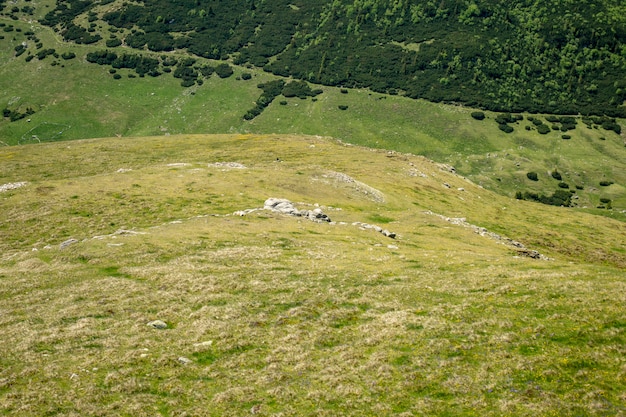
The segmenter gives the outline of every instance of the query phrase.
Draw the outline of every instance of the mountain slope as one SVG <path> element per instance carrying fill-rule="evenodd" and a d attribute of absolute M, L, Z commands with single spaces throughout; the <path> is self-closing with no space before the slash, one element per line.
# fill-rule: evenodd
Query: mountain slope
<path fill-rule="evenodd" d="M 327 85 L 370 88 L 375 91 L 405 94 L 409 97 L 460 103 L 500 111 L 524 111 L 565 114 L 625 115 L 626 84 L 622 76 L 625 69 L 626 10 L 622 2 L 615 0 L 567 2 L 562 0 L 541 1 L 531 0 L 501 1 L 430 0 L 412 1 L 368 0 L 309 2 L 284 0 L 268 2 L 245 0 L 218 2 L 207 0 L 159 0 L 140 4 L 117 1 L 58 0 L 55 9 L 45 12 L 41 22 L 52 27 L 68 41 L 113 46 L 123 45 L 160 52 L 186 50 L 198 56 L 216 59 L 233 58 L 237 64 L 252 64 L 282 76 L 290 76 Z"/>
<path fill-rule="evenodd" d="M 117 138 L 0 148 L 3 191 L 0 195 L 2 257 L 0 263 L 2 285 L 0 402 L 4 415 L 78 414 L 191 415 L 337 415 L 458 414 L 515 415 L 620 413 L 623 408 L 623 305 L 626 231 L 622 222 L 497 196 L 423 157 L 351 146 L 329 139 L 309 136 L 199 135 L 151 138 Z M 315 221 L 261 209 L 269 197 L 287 198 L 301 210 L 321 209 L 333 223 Z M 147 326 L 156 319 L 166 322 L 165 330 Z M 391 231 L 395 239 L 376 231 L 374 225 Z M 548 259 L 535 259 L 536 251 Z"/>

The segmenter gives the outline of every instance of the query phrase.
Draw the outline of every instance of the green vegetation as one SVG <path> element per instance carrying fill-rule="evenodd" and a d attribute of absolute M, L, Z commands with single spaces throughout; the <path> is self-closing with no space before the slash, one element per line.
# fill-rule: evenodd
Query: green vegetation
<path fill-rule="evenodd" d="M 533 181 L 538 181 L 538 174 L 535 172 L 528 172 L 526 175 L 528 179 L 532 180 Z"/>
<path fill-rule="evenodd" d="M 464 0 L 401 2 L 385 0 L 300 2 L 296 4 L 288 1 L 256 2 L 241 0 L 218 3 L 209 0 L 187 1 L 156 0 L 143 4 L 79 0 L 57 0 L 52 8 L 40 11 L 42 23 L 53 28 L 66 40 L 80 44 L 106 44 L 111 47 L 119 42 L 141 50 L 162 51 L 186 50 L 200 57 L 215 59 L 232 58 L 236 64 L 250 64 L 282 76 L 291 76 L 314 83 L 347 87 L 367 87 L 375 91 L 431 100 L 461 103 L 493 110 L 619 116 L 625 116 L 626 83 L 622 76 L 626 68 L 626 8 L 621 3 L 609 0 L 585 0 L 574 4 L 560 0 L 540 3 L 528 0 L 513 3 L 501 0 L 468 2 Z"/>
<path fill-rule="evenodd" d="M 28 179 L 22 187 L 0 192 L 0 281 L 1 415 L 218 415 L 485 415 L 616 415 L 622 411 L 626 381 L 622 378 L 626 340 L 623 300 L 626 265 L 626 230 L 623 222 L 566 208 L 535 204 L 497 195 L 420 156 L 364 148 L 314 136 L 253 135 L 189 135 L 99 139 L 0 148 L 0 185 Z M 239 217 L 234 211 L 261 207 L 268 196 L 286 197 L 305 209 L 319 205 L 336 223 L 322 224 L 260 210 Z M 524 244 L 526 251 L 465 226 L 460 220 Z M 358 222 L 378 225 L 397 233 L 396 240 L 358 226 Z M 237 162 L 247 168 L 229 169 L 213 162 Z M 168 326 L 161 330 L 146 325 L 158 318 Z M 465 113 L 469 122 L 496 130 L 492 123 L 475 122 Z M 384 196 L 384 202 L 373 198 L 372 188 Z M 531 258 L 534 249 L 550 259 Z"/>
<path fill-rule="evenodd" d="M 486 415 L 615 415 L 625 408 L 623 300 L 626 264 L 626 156 L 622 134 L 624 89 L 623 6 L 614 3 L 418 1 L 253 2 L 76 0 L 0 2 L 0 138 L 0 306 L 0 415 Z M 269 196 L 285 197 L 312 210 L 316 203 L 337 223 L 319 224 L 259 210 L 240 217 L 233 212 L 261 206 Z M 367 227 L 364 222 L 396 233 L 394 241 Z M 145 325 L 158 318 L 169 328 L 159 331 Z M 200 132 L 235 134 L 222 136 L 192 135 Z M 247 167 L 230 170 L 228 161 Z"/>

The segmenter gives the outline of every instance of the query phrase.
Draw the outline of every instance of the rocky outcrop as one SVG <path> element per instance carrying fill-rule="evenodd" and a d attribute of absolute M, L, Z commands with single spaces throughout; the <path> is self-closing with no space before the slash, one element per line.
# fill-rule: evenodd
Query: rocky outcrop
<path fill-rule="evenodd" d="M 9 183 L 1 185 L 0 186 L 0 192 L 3 192 L 19 188 L 24 186 L 28 183 L 26 182 L 17 182 L 13 183 Z"/>
<path fill-rule="evenodd" d="M 428 211 L 427 210 L 426 214 L 434 215 L 446 221 L 459 226 L 469 228 L 479 235 L 486 237 L 513 248 L 517 251 L 518 255 L 532 258 L 534 259 L 549 260 L 549 258 L 536 251 L 526 248 L 524 244 L 507 237 L 502 236 L 496 233 L 490 231 L 485 228 L 467 222 L 465 218 L 452 218 L 448 217 Z"/>
<path fill-rule="evenodd" d="M 299 217 L 303 217 L 315 222 L 331 222 L 331 219 L 319 208 L 312 210 L 300 210 L 290 201 L 286 199 L 274 198 L 268 198 L 264 204 L 264 209 L 269 210 L 283 214 Z"/>
<path fill-rule="evenodd" d="M 390 232 L 389 230 L 381 228 L 380 226 L 373 225 L 366 223 L 359 222 L 355 222 L 351 224 L 358 227 L 363 230 L 373 230 L 382 234 L 386 237 L 388 237 L 394 239 L 396 238 L 396 233 Z"/>

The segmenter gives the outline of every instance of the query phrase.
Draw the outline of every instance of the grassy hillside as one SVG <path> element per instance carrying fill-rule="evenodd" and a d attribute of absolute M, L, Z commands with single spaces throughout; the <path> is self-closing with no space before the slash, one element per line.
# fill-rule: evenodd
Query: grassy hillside
<path fill-rule="evenodd" d="M 184 136 L 103 139 L 0 148 L 0 213 L 1 334 L 0 415 L 288 415 L 615 415 L 624 412 L 624 317 L 626 230 L 622 221 L 501 197 L 422 157 L 350 146 L 321 137 L 276 135 Z M 261 209 L 236 216 L 237 211 L 262 207 L 268 197 L 288 198 L 301 209 L 321 208 L 334 223 L 318 223 Z M 394 240 L 363 225 L 377 225 L 397 234 Z M 147 326 L 153 319 L 166 322 L 165 330 Z M 533 250 L 551 259 L 530 259 Z M 524 245 L 524 250 L 510 244 L 507 237 Z M 5 186 L 26 181 L 19 189 Z"/>
<path fill-rule="evenodd" d="M 527 118 L 517 123 L 512 134 L 503 133 L 494 121 L 498 114 L 487 112 L 487 120 L 477 121 L 470 116 L 472 109 L 374 93 L 367 90 L 322 87 L 323 93 L 314 99 L 285 98 L 279 95 L 257 118 L 246 122 L 243 117 L 263 92 L 256 85 L 277 78 L 262 71 L 234 66 L 235 74 L 228 78 L 220 78 L 214 74 L 199 85 L 184 89 L 169 73 L 159 77 L 129 78 L 135 71 L 118 68 L 119 80 L 114 79 L 110 67 L 86 63 L 86 53 L 101 50 L 99 46 L 73 45 L 60 42 L 49 28 L 10 19 L 0 20 L 15 29 L 0 40 L 1 107 L 24 113 L 30 107 L 35 113 L 13 122 L 8 118 L 0 119 L 0 141 L 8 145 L 109 136 L 164 135 L 186 133 L 291 133 L 331 136 L 349 143 L 426 155 L 435 160 L 453 165 L 459 173 L 487 188 L 509 196 L 519 191 L 551 194 L 559 187 L 549 174 L 556 169 L 578 198 L 573 200 L 575 205 L 596 213 L 623 220 L 626 207 L 626 176 L 624 138 L 613 131 L 595 125 L 590 129 L 578 118 L 577 128 L 568 132 L 570 140 L 563 140 L 561 130 L 541 135 Z M 45 45 L 41 49 L 54 49 L 58 55 L 71 52 L 77 57 L 67 60 L 50 56 L 25 62 L 26 53 L 16 58 L 14 47 L 28 41 L 29 30 Z M 604 205 L 599 199 L 610 199 L 612 210 L 595 208 Z M 527 180 L 527 172 L 538 172 L 539 182 Z M 613 185 L 606 187 L 599 186 L 601 181 L 613 181 Z M 199 64 L 215 65 L 215 61 L 199 60 Z M 240 79 L 243 73 L 251 74 L 251 80 Z M 545 115 L 531 115 L 547 123 Z M 169 54 L 180 59 L 187 55 Z M 158 58 L 161 54 L 143 53 Z M 339 110 L 337 106 L 347 106 L 347 110 Z"/>

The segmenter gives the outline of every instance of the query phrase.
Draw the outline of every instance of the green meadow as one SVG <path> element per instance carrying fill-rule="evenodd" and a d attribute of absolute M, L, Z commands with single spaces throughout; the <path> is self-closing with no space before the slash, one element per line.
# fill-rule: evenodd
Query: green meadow
<path fill-rule="evenodd" d="M 420 156 L 347 145 L 332 139 L 310 136 L 250 135 L 190 135 L 82 140 L 0 148 L 3 184 L 27 180 L 26 185 L 0 193 L 1 235 L 0 279 L 2 283 L 0 409 L 3 415 L 283 415 L 619 415 L 624 410 L 624 316 L 626 229 L 623 222 L 566 208 L 546 206 L 497 195 Z M 321 223 L 261 209 L 268 197 L 289 198 L 300 210 L 320 208 L 333 222 Z M 396 238 L 386 237 L 366 224 L 390 230 Z M 166 323 L 164 330 L 148 326 L 154 319 Z"/>
<path fill-rule="evenodd" d="M 260 69 L 234 66 L 230 78 L 210 77 L 187 89 L 172 75 L 132 77 L 133 71 L 88 63 L 85 56 L 105 46 L 65 44 L 48 28 L 3 16 L 0 44 L 0 108 L 32 113 L 18 120 L 0 118 L 0 353 L 0 416 L 123 416 L 334 416 L 377 415 L 592 416 L 623 415 L 626 411 L 626 321 L 623 307 L 626 300 L 626 151 L 624 135 L 577 120 L 576 130 L 540 134 L 528 117 L 544 120 L 551 115 L 523 114 L 507 135 L 497 127 L 496 113 L 486 112 L 484 121 L 470 116 L 476 109 L 354 89 L 319 86 L 322 94 L 304 99 L 278 96 L 252 121 L 242 119 L 263 93 L 258 84 L 278 79 Z M 322 210 L 333 222 L 319 222 L 262 209 L 268 197 L 289 199 L 301 210 Z M 73 59 L 14 56 L 30 30 L 46 48 L 77 54 Z M 517 192 L 552 194 L 559 189 L 571 194 L 572 207 L 557 207 L 515 198 Z M 148 325 L 157 319 L 166 323 L 162 329 Z M 377 231 L 378 227 L 396 235 L 393 239 Z"/>

